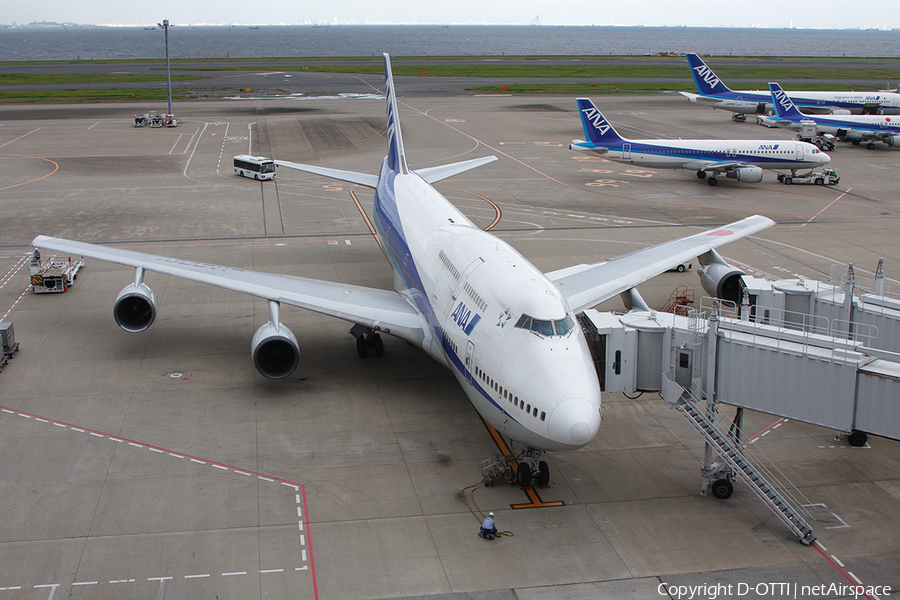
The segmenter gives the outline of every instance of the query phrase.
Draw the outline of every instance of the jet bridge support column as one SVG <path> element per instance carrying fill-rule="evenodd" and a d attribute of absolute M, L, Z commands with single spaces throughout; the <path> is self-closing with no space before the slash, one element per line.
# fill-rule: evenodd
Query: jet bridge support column
<path fill-rule="evenodd" d="M 705 342 L 705 347 L 703 371 L 703 390 L 706 403 L 706 414 L 709 419 L 714 419 L 717 410 L 715 394 L 718 321 L 716 308 L 714 305 L 713 311 L 708 321 L 708 327 Z M 701 488 L 701 495 L 705 495 L 711 479 L 718 477 L 722 464 L 717 460 L 719 452 L 706 439 L 704 457 L 704 466 L 701 470 L 703 477 Z"/>

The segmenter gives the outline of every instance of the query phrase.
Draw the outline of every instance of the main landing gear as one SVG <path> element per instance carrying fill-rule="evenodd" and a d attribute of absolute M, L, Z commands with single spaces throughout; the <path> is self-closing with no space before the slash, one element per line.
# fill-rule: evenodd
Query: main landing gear
<path fill-rule="evenodd" d="M 715 176 L 710 176 L 707 180 L 708 185 L 713 186 L 717 185 L 718 182 Z M 707 173 L 702 170 L 697 170 L 697 177 L 700 179 L 707 179 Z"/>
<path fill-rule="evenodd" d="M 357 352 L 360 358 L 366 358 L 369 354 L 373 354 L 377 357 L 383 356 L 384 352 L 384 345 L 380 335 L 376 330 L 359 325 L 355 325 L 350 332 L 356 339 Z"/>
<path fill-rule="evenodd" d="M 548 465 L 545 461 L 539 460 L 545 451 L 531 448 L 527 448 L 520 453 L 519 457 L 522 461 L 517 464 L 516 480 L 516 484 L 523 488 L 528 488 L 536 483 L 539 487 L 544 488 L 549 487 L 550 474 Z"/>

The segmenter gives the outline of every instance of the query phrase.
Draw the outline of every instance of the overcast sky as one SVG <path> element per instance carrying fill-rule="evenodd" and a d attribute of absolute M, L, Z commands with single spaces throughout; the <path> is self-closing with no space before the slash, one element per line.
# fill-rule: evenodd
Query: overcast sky
<path fill-rule="evenodd" d="M 37 21 L 73 22 L 90 24 L 149 25 L 167 17 L 173 24 L 356 24 L 379 23 L 450 24 L 528 24 L 537 18 L 542 25 L 599 25 L 787 27 L 818 28 L 900 28 L 900 0 L 877 0 L 854 7 L 848 0 L 821 0 L 734 2 L 706 0 L 452 0 L 337 0 L 314 2 L 303 0 L 162 0 L 143 2 L 128 0 L 93 0 L 89 2 L 73 2 L 69 0 L 31 0 L 5 3 L 0 22 L 22 24 Z"/>

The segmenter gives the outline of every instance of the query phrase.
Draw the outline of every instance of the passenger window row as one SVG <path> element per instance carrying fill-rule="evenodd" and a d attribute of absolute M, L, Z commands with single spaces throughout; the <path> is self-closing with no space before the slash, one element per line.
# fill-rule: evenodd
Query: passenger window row
<path fill-rule="evenodd" d="M 442 249 L 439 254 L 439 257 L 444 265 L 454 278 L 454 279 L 458 281 L 460 277 L 460 273 L 453 264 L 451 260 L 450 260 Z"/>
<path fill-rule="evenodd" d="M 497 392 L 499 398 L 507 400 L 515 406 L 535 418 L 539 417 L 542 422 L 546 420 L 546 411 L 539 411 L 538 407 L 532 405 L 521 400 L 499 384 L 478 367 L 476 367 L 475 372 L 476 376 L 480 379 L 490 388 Z"/>

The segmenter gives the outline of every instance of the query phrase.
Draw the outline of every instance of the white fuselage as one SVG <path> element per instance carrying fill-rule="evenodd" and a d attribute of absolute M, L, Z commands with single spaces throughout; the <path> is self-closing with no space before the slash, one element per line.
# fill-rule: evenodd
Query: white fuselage
<path fill-rule="evenodd" d="M 546 277 L 508 244 L 474 226 L 466 217 L 416 174 L 394 174 L 384 166 L 376 194 L 376 223 L 398 276 L 396 288 L 415 304 L 425 322 L 426 335 L 421 347 L 451 370 L 480 415 L 503 434 L 530 447 L 548 450 L 571 450 L 585 445 L 596 435 L 600 422 L 600 388 L 586 341 L 564 297 Z M 540 332 L 516 326 L 524 314 L 532 317 Z M 557 335 L 554 322 L 567 331 Z"/>

